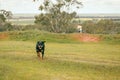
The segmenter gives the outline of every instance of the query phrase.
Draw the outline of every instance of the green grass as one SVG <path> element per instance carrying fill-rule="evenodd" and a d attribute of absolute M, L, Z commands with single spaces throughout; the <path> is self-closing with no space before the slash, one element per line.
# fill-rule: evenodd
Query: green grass
<path fill-rule="evenodd" d="M 71 34 L 57 33 L 52 33 L 43 31 L 35 30 L 29 30 L 27 31 L 14 31 L 4 32 L 0 32 L 0 34 L 4 34 L 8 36 L 6 37 L 8 38 L 2 39 L 1 38 L 0 36 L 0 40 L 9 40 L 22 41 L 33 41 L 35 42 L 39 40 L 44 40 L 48 42 L 63 43 L 84 43 L 74 38 L 72 33 Z M 102 43 L 113 44 L 120 44 L 120 34 L 91 34 L 91 36 L 96 36 L 100 38 L 100 42 Z M 75 34 L 74 33 L 74 36 L 77 35 L 79 35 L 79 33 L 75 33 Z M 80 35 L 82 35 L 81 33 Z"/>
<path fill-rule="evenodd" d="M 91 42 L 84 43 L 86 42 L 80 42 L 72 37 L 72 34 L 63 34 L 51 33 L 42 31 L 38 31 L 37 30 L 33 31 L 21 31 L 1 32 L 0 35 L 0 80 L 120 80 L 120 36 L 119 34 L 113 35 L 95 35 L 100 37 L 102 41 L 94 43 L 94 42 L 89 43 Z M 46 40 L 45 59 L 43 60 L 38 60 L 35 50 L 36 42 L 36 41 L 40 40 Z"/>
<path fill-rule="evenodd" d="M 119 44 L 115 44 L 95 43 L 68 43 L 50 42 L 46 42 L 45 60 L 38 60 L 36 56 L 35 47 L 36 43 L 33 41 L 10 41 L 6 40 L 8 41 L 0 41 L 0 80 L 120 80 L 120 46 Z"/>
<path fill-rule="evenodd" d="M 70 37 L 69 34 L 61 34 L 63 33 L 59 34 L 57 33 L 53 33 L 42 31 L 36 30 L 32 30 L 30 31 L 15 31 L 7 32 L 8 36 L 9 34 L 9 38 L 10 40 L 21 41 L 35 41 L 35 42 L 39 40 L 44 40 L 48 42 L 52 42 L 63 43 L 68 43 L 79 42 L 75 40 Z"/>

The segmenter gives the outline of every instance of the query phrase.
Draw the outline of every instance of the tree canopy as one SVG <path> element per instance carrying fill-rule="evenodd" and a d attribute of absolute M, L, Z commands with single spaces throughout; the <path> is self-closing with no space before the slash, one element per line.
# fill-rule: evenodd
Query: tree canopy
<path fill-rule="evenodd" d="M 75 17 L 77 12 L 82 4 L 80 1 L 76 0 L 44 0 L 39 7 L 40 12 L 41 11 L 40 15 L 36 16 L 35 17 L 35 22 L 36 24 L 40 24 L 46 27 L 46 29 L 52 32 L 71 32 L 71 29 L 75 28 L 72 26 L 71 20 Z"/>
<path fill-rule="evenodd" d="M 11 11 L 1 10 L 0 11 L 0 15 L 1 13 L 4 17 L 9 18 L 13 17 L 12 16 L 12 12 Z"/>
<path fill-rule="evenodd" d="M 0 31 L 5 31 L 6 30 L 7 31 L 12 29 L 12 27 L 11 23 L 7 22 L 6 20 L 7 18 L 11 18 L 12 16 L 12 12 L 11 11 L 1 10 L 0 11 Z"/>

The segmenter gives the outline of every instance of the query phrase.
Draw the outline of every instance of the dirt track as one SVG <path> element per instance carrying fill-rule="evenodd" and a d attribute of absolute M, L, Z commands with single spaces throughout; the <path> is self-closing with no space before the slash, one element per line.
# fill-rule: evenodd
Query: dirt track
<path fill-rule="evenodd" d="M 0 35 L 0 39 L 7 39 L 8 38 L 8 34 L 6 33 L 1 33 Z"/>
<path fill-rule="evenodd" d="M 100 40 L 101 39 L 97 36 L 94 36 L 90 34 L 73 34 L 72 37 L 77 40 L 79 41 L 86 42 L 99 42 Z"/>

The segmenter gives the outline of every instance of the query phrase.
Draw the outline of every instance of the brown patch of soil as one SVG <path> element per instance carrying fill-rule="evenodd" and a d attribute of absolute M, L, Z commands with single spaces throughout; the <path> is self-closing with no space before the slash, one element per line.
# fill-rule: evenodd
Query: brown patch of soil
<path fill-rule="evenodd" d="M 8 34 L 4 33 L 0 33 L 0 39 L 2 40 L 3 39 L 7 39 L 8 38 Z"/>
<path fill-rule="evenodd" d="M 73 34 L 72 37 L 76 40 L 83 42 L 99 42 L 100 40 L 101 39 L 97 36 L 96 36 L 89 34 Z"/>

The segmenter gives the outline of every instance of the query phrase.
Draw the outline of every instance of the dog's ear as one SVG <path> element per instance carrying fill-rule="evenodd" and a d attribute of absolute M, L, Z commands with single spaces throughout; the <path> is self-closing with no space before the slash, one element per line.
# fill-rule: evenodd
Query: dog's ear
<path fill-rule="evenodd" d="M 37 41 L 37 44 L 39 44 L 39 41 Z"/>

